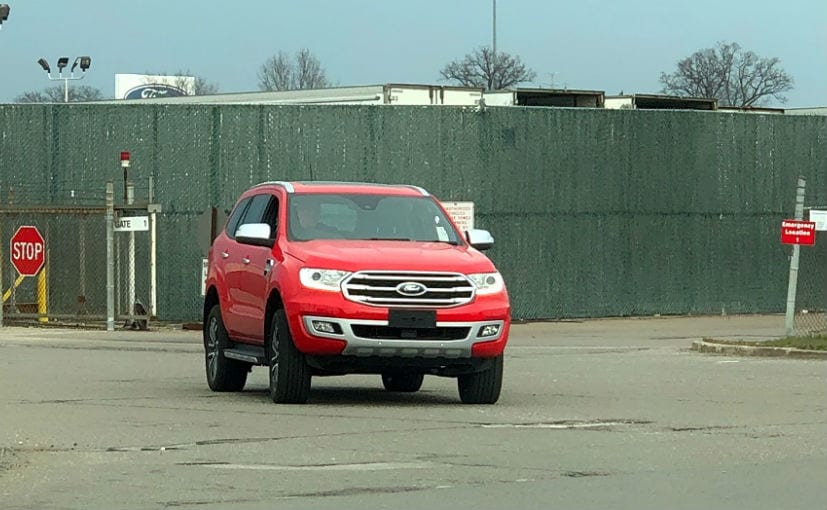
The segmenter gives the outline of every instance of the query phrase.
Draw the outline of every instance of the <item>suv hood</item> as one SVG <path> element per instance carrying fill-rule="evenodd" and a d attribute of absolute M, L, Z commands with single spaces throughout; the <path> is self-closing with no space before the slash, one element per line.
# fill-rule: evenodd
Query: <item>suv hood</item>
<path fill-rule="evenodd" d="M 304 266 L 325 269 L 335 269 L 347 271 L 372 270 L 394 270 L 455 272 L 467 274 L 497 271 L 492 262 L 478 250 L 467 246 L 456 246 L 446 243 L 434 242 L 390 241 L 315 240 L 304 242 L 293 242 L 284 251 L 289 255 L 303 262 Z"/>

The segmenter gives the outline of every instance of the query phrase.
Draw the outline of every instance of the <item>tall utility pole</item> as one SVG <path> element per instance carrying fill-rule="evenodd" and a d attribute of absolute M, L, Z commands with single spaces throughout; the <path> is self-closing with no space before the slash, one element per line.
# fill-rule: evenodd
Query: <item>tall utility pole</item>
<path fill-rule="evenodd" d="M 496 33 L 496 17 L 497 11 L 496 4 L 496 0 L 493 0 L 492 33 L 492 55 L 491 70 L 488 82 L 488 90 L 490 91 L 494 89 L 494 79 L 496 75 L 498 60 L 497 56 Z"/>
<path fill-rule="evenodd" d="M 496 17 L 497 15 L 496 0 L 493 0 L 493 18 L 492 41 L 492 52 L 494 56 L 496 64 L 497 49 L 496 40 Z"/>

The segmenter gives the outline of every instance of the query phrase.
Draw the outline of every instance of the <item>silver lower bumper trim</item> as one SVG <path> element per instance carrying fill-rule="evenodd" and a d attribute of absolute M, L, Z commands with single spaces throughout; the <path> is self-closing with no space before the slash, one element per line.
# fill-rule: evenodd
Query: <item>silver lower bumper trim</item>
<path fill-rule="evenodd" d="M 464 338 L 453 340 L 434 340 L 383 338 L 365 338 L 357 336 L 353 330 L 353 326 L 388 326 L 388 320 L 367 320 L 314 316 L 303 316 L 302 320 L 307 334 L 318 337 L 345 340 L 347 344 L 342 354 L 355 356 L 414 357 L 436 358 L 438 357 L 455 358 L 471 357 L 473 344 L 497 340 L 503 335 L 504 320 L 496 320 L 464 322 L 441 321 L 436 324 L 438 328 L 449 327 L 468 328 L 468 335 Z M 341 329 L 341 334 L 317 331 L 313 326 L 313 321 L 322 321 L 338 325 Z M 498 325 L 499 329 L 496 335 L 482 337 L 478 336 L 482 326 Z"/>

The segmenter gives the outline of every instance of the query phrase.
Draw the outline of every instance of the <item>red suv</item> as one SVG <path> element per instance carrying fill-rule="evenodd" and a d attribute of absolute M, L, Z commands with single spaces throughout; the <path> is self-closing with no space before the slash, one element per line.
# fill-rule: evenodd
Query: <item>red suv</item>
<path fill-rule="evenodd" d="M 460 233 L 438 201 L 426 191 L 416 186 L 317 182 L 267 182 L 243 192 L 210 250 L 204 309 L 204 339 L 207 382 L 213 391 L 241 391 L 253 364 L 268 366 L 271 399 L 278 403 L 305 403 L 309 396 L 311 377 L 352 373 L 380 374 L 387 391 L 412 392 L 419 390 L 426 374 L 458 378 L 459 395 L 463 403 L 491 404 L 499 399 L 503 373 L 503 354 L 510 328 L 510 305 L 502 277 L 489 259 L 479 252 L 494 244 L 491 235 L 482 229 Z"/>

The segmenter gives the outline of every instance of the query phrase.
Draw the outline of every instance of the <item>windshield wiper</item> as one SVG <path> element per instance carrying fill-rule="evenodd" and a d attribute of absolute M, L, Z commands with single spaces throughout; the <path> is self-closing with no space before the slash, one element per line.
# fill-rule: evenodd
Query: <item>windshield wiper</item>
<path fill-rule="evenodd" d="M 414 240 L 410 238 L 398 237 L 372 237 L 367 239 L 367 240 L 376 241 L 405 241 L 410 242 Z"/>

